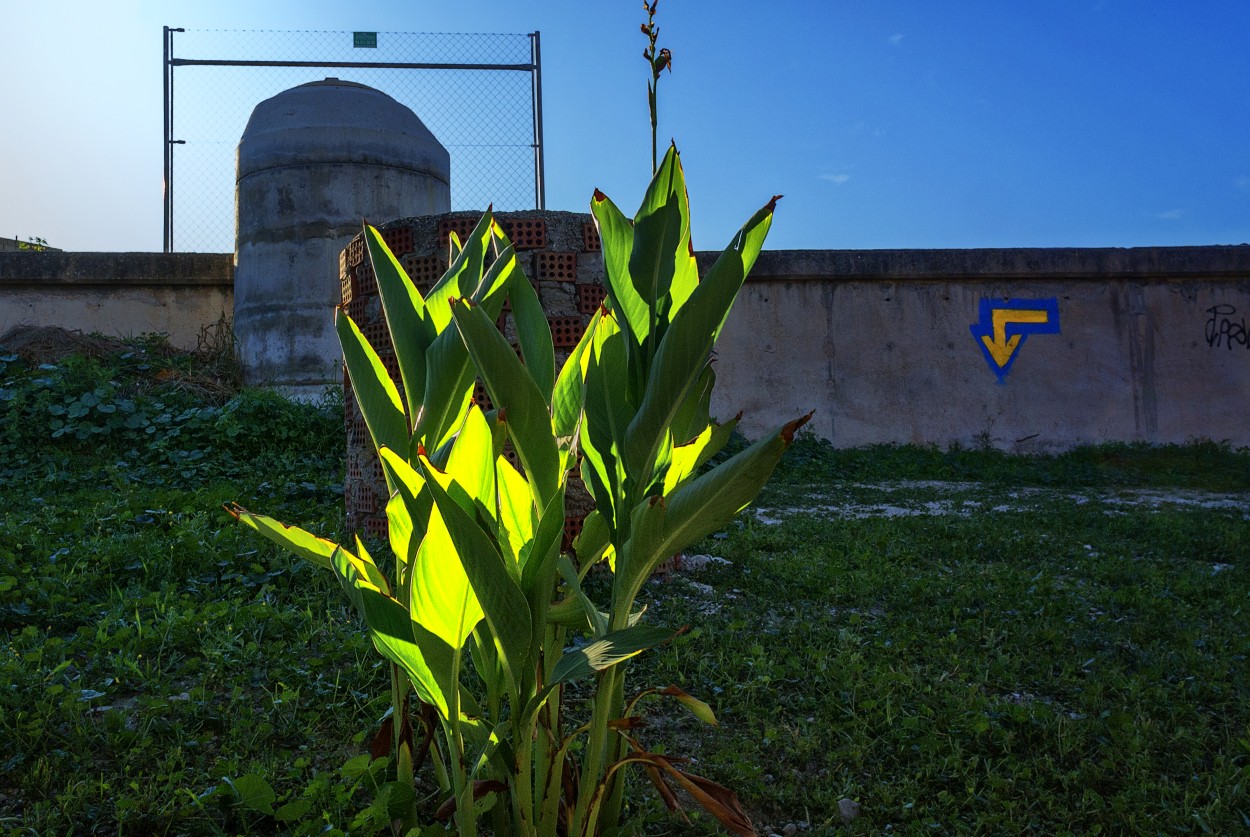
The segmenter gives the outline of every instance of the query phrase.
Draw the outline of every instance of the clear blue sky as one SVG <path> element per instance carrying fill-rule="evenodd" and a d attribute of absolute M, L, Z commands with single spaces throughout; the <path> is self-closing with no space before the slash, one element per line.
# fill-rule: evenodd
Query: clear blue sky
<path fill-rule="evenodd" d="M 903 0 L 660 0 L 661 44 L 674 52 L 674 72 L 661 83 L 661 135 L 678 141 L 690 183 L 696 247 L 720 248 L 750 213 L 775 193 L 784 194 L 768 247 L 821 248 L 1176 245 L 1250 242 L 1250 1 L 1060 0 L 1042 3 Z M 106 2 L 0 0 L 0 77 L 5 81 L 0 120 L 0 237 L 44 237 L 54 246 L 74 250 L 159 250 L 161 245 L 161 26 L 192 28 L 542 33 L 548 208 L 584 211 L 595 186 L 632 212 L 650 175 L 641 0 L 480 0 L 473 2 L 290 0 L 110 0 Z"/>

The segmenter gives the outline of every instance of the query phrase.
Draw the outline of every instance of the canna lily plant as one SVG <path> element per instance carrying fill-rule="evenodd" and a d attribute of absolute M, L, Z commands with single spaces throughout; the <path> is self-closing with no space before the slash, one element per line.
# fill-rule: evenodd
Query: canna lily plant
<path fill-rule="evenodd" d="M 735 835 L 755 832 L 731 791 L 681 768 L 682 759 L 648 750 L 637 736 L 644 697 L 672 696 L 704 722 L 716 723 L 711 707 L 674 686 L 626 695 L 625 676 L 629 658 L 671 640 L 674 630 L 648 624 L 636 598 L 657 565 L 727 523 L 758 494 L 805 417 L 797 419 L 712 467 L 708 465 L 729 439 L 736 421 L 719 424 L 709 417 L 712 348 L 771 225 L 775 198 L 751 218 L 700 279 L 690 243 L 689 207 L 679 155 L 670 147 L 632 221 L 598 190 L 590 205 L 602 239 L 608 298 L 557 375 L 550 329 L 537 297 L 489 210 L 463 244 L 454 238 L 452 267 L 423 298 L 374 229 L 365 227 L 367 243 L 402 381 L 402 395 L 360 330 L 341 308 L 335 316 L 349 378 L 386 474 L 390 569 L 384 572 L 360 540 L 343 546 L 236 506 L 230 512 L 261 534 L 333 573 L 362 617 L 376 650 L 392 665 L 392 713 L 388 721 L 395 780 L 389 808 L 401 833 L 419 825 L 413 779 L 425 750 L 446 800 L 435 816 L 452 819 L 459 835 L 477 834 L 482 824 L 498 835 L 604 835 L 618 830 L 623 812 L 625 767 L 638 765 L 670 808 L 680 811 L 675 787 L 684 790 Z M 571 554 L 561 554 L 565 491 L 578 470 L 596 503 Z M 565 713 L 566 686 L 577 680 L 594 686 L 574 728 Z M 594 602 L 581 582 L 600 563 L 613 573 L 609 599 Z M 415 747 L 408 697 L 415 694 L 431 724 L 425 747 Z M 521 356 L 495 325 L 506 300 L 511 305 Z M 495 408 L 483 412 L 471 399 L 475 379 L 482 380 Z"/>

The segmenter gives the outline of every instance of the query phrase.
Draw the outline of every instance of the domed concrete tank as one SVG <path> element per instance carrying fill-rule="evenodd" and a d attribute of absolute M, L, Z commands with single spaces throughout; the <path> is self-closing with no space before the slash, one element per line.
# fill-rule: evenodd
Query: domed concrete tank
<path fill-rule="evenodd" d="M 294 399 L 318 399 L 329 385 L 342 385 L 341 351 L 333 325 L 333 309 L 341 300 L 338 255 L 360 229 L 363 218 L 375 223 L 397 218 L 446 212 L 450 209 L 449 154 L 413 112 L 384 93 L 366 86 L 331 78 L 290 89 L 260 103 L 253 111 L 237 148 L 236 257 L 233 324 L 246 384 L 270 386 Z"/>

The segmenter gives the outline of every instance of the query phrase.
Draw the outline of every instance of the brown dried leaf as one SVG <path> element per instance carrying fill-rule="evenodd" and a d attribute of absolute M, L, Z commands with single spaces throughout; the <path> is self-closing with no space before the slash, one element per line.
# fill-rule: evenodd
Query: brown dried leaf
<path fill-rule="evenodd" d="M 737 796 L 731 790 L 707 778 L 684 772 L 671 765 L 666 759 L 658 758 L 653 761 L 676 780 L 699 804 L 719 821 L 732 833 L 741 837 L 755 837 L 756 832 L 750 818 L 742 808 Z"/>
<path fill-rule="evenodd" d="M 815 409 L 806 415 L 787 424 L 783 427 L 780 434 L 787 446 L 792 443 L 796 431 L 809 421 L 814 414 Z"/>
<path fill-rule="evenodd" d="M 375 760 L 389 756 L 393 734 L 393 716 L 388 716 L 383 722 L 374 737 L 371 743 L 371 758 Z"/>

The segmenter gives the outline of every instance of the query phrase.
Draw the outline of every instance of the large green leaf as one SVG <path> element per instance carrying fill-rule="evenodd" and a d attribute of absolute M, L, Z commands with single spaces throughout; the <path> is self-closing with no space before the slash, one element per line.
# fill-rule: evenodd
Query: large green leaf
<path fill-rule="evenodd" d="M 677 634 L 672 630 L 656 626 L 636 625 L 611 632 L 600 638 L 580 647 L 566 650 L 551 672 L 548 682 L 552 684 L 566 682 L 588 676 L 624 661 L 648 649 L 668 641 Z"/>
<path fill-rule="evenodd" d="M 536 507 L 544 509 L 562 482 L 561 460 L 552 430 L 548 401 L 504 337 L 480 306 L 463 303 L 453 306 L 453 316 L 475 365 L 493 402 L 499 410 L 499 420 L 503 421 L 535 495 Z"/>
<path fill-rule="evenodd" d="M 642 481 L 645 473 L 648 482 L 658 449 L 665 443 L 665 435 L 698 382 L 712 350 L 717 333 L 723 324 L 761 245 L 771 219 L 771 204 L 753 217 L 718 259 L 685 305 L 674 317 L 659 346 L 643 398 L 629 428 L 623 450 L 628 469 Z"/>
<path fill-rule="evenodd" d="M 475 376 L 469 356 L 455 328 L 447 328 L 440 333 L 427 350 L 427 370 L 426 387 L 420 409 L 414 421 L 410 458 L 416 458 L 418 444 L 431 453 L 444 445 L 459 428 L 472 397 Z"/>
<path fill-rule="evenodd" d="M 601 328 L 606 334 L 601 343 L 597 338 L 587 363 L 584 414 L 580 437 L 580 449 L 583 455 L 582 475 L 597 507 L 605 517 L 614 534 L 621 523 L 619 509 L 628 491 L 628 474 L 620 451 L 629 419 L 632 412 L 620 383 L 625 374 L 625 337 L 622 332 Z"/>
<path fill-rule="evenodd" d="M 684 483 L 728 442 L 738 422 L 738 416 L 723 424 L 709 424 L 700 435 L 687 444 L 673 448 L 672 457 L 664 480 L 663 495 L 667 496 Z"/>
<path fill-rule="evenodd" d="M 412 577 L 411 569 L 424 536 L 429 526 L 432 502 L 428 492 L 423 491 L 425 479 L 401 456 L 388 448 L 383 448 L 380 454 L 383 467 L 388 474 L 388 481 L 396 488 L 387 505 L 388 533 L 392 550 L 397 560 L 396 597 L 402 602 L 410 602 Z"/>
<path fill-rule="evenodd" d="M 523 563 L 523 553 L 533 539 L 537 514 L 529 484 L 505 456 L 499 455 L 495 464 L 497 507 L 496 516 L 499 526 L 499 545 L 507 549 L 511 560 L 519 566 Z"/>
<path fill-rule="evenodd" d="M 446 695 L 454 680 L 448 668 L 450 664 L 450 648 L 444 655 L 437 639 L 424 634 L 419 644 L 406 609 L 384 589 L 372 583 L 368 577 L 378 572 L 363 548 L 359 557 L 339 548 L 333 556 L 333 567 L 348 596 L 364 618 L 375 647 L 383 656 L 400 666 L 409 676 L 421 699 L 436 706 L 445 718 L 448 714 Z"/>
<path fill-rule="evenodd" d="M 432 325 L 426 318 L 424 300 L 376 229 L 366 224 L 364 234 L 385 316 L 400 372 L 410 417 L 417 415 L 425 388 L 426 366 L 425 351 L 435 335 Z"/>
<path fill-rule="evenodd" d="M 639 296 L 651 307 L 651 317 L 659 309 L 667 306 L 666 298 L 672 283 L 684 227 L 688 238 L 688 218 L 683 218 L 680 202 L 673 196 L 676 191 L 685 189 L 675 151 L 671 147 L 649 186 L 634 221 L 634 241 L 629 264 L 632 283 Z"/>
<path fill-rule="evenodd" d="M 558 561 L 557 567 L 568 588 L 569 592 L 580 605 L 591 628 L 591 635 L 596 638 L 602 638 L 607 634 L 609 625 L 608 616 L 599 610 L 584 592 L 581 583 L 581 579 L 576 568 L 567 556 L 561 556 Z"/>
<path fill-rule="evenodd" d="M 675 444 L 679 446 L 693 440 L 707 428 L 711 421 L 710 410 L 710 403 L 716 377 L 712 366 L 709 362 L 704 368 L 694 386 L 674 416 L 671 426 L 671 431 Z"/>
<path fill-rule="evenodd" d="M 538 387 L 539 391 L 545 395 L 552 392 L 555 379 L 554 349 L 551 328 L 540 300 L 533 286 L 518 265 L 511 275 L 507 292 L 510 303 L 518 341 L 524 363 Z"/>
<path fill-rule="evenodd" d="M 749 274 L 762 248 L 771 224 L 777 201 L 782 196 L 774 196 L 766 205 L 756 212 L 738 232 L 730 244 L 708 271 L 709 278 L 719 272 L 722 260 L 732 263 L 736 260 L 738 264 L 725 266 L 734 275 L 740 269 L 744 278 Z M 726 307 L 714 332 L 714 338 L 718 337 L 728 317 L 733 302 L 732 298 Z"/>
<path fill-rule="evenodd" d="M 564 534 L 565 514 L 565 494 L 562 488 L 549 503 L 540 518 L 532 539 L 523 552 L 521 561 L 522 565 L 521 587 L 529 604 L 532 620 L 530 646 L 530 660 L 540 660 L 549 629 L 549 615 L 556 582 L 556 563 L 559 558 Z M 532 665 L 525 675 L 530 678 L 535 669 Z"/>
<path fill-rule="evenodd" d="M 584 395 L 585 356 L 594 342 L 598 331 L 604 319 L 602 307 L 593 316 L 585 332 L 565 362 L 556 381 L 552 398 L 552 424 L 559 443 L 566 444 L 563 440 L 570 439 L 577 433 L 582 414 Z"/>
<path fill-rule="evenodd" d="M 286 525 L 270 517 L 254 514 L 234 504 L 225 508 L 233 517 L 275 543 L 324 569 L 332 569 L 331 557 L 340 545 L 314 535 L 298 527 Z"/>
<path fill-rule="evenodd" d="M 429 522 L 411 564 L 411 580 L 409 594 L 410 617 L 454 649 L 460 649 L 484 614 L 456 551 L 456 545 L 447 527 L 441 508 L 435 504 L 428 512 Z M 426 481 L 423 494 L 431 491 L 430 473 L 449 483 L 451 478 L 432 469 L 421 471 Z M 414 518 L 422 511 L 415 508 L 412 513 Z"/>
<path fill-rule="evenodd" d="M 544 598 L 549 601 L 553 591 L 554 575 L 553 567 L 563 541 L 565 518 L 565 493 L 561 490 L 548 504 L 539 518 L 531 539 L 522 552 L 521 559 L 522 570 L 521 585 L 532 602 Z"/>
<path fill-rule="evenodd" d="M 514 290 L 514 284 L 520 281 L 528 282 L 516 258 L 514 248 L 507 244 L 476 283 L 471 283 L 465 278 L 464 285 L 473 285 L 462 297 L 482 306 L 487 312 L 493 322 L 498 320 L 510 291 Z"/>
<path fill-rule="evenodd" d="M 445 470 L 459 486 L 467 493 L 469 502 L 460 504 L 468 512 L 479 507 L 494 523 L 497 519 L 496 466 L 492 433 L 480 409 L 475 405 L 471 405 L 462 423 Z"/>
<path fill-rule="evenodd" d="M 372 438 L 375 448 L 389 447 L 395 450 L 406 450 L 409 441 L 407 418 L 397 389 L 376 353 L 351 319 L 342 308 L 336 310 L 335 324 L 344 353 L 344 359 L 355 397 Z"/>
<path fill-rule="evenodd" d="M 641 342 L 648 335 L 650 319 L 649 307 L 635 289 L 630 275 L 629 266 L 634 244 L 634 232 L 632 224 L 606 195 L 596 189 L 591 204 L 591 209 L 600 235 L 606 279 L 606 289 L 611 309 L 636 344 Z"/>
<path fill-rule="evenodd" d="M 573 544 L 579 565 L 585 570 L 601 559 L 610 546 L 610 534 L 603 516 L 598 509 L 594 509 L 584 519 L 582 529 Z"/>
<path fill-rule="evenodd" d="M 444 276 L 431 288 L 425 299 L 428 316 L 435 330 L 441 333 L 451 320 L 451 300 L 471 295 L 482 277 L 488 244 L 491 240 L 492 215 L 489 209 L 479 220 L 474 229 L 466 239 L 463 247 L 455 257 Z"/>
<path fill-rule="evenodd" d="M 427 477 L 427 488 L 433 496 L 436 509 L 447 527 L 454 555 L 458 558 L 481 607 L 500 658 L 514 685 L 524 673 L 528 664 L 532 623 L 529 606 L 519 585 L 503 556 L 477 522 L 449 496 L 428 460 L 422 459 L 422 465 Z"/>
<path fill-rule="evenodd" d="M 415 458 L 421 446 L 433 455 L 447 444 L 452 435 L 457 432 L 471 400 L 475 374 L 469 355 L 457 329 L 449 327 L 451 306 L 459 297 L 440 297 L 439 304 L 447 306 L 448 318 L 440 321 L 440 332 L 426 350 L 426 385 L 420 409 L 415 418 L 410 456 Z M 484 275 L 467 273 L 475 265 L 480 269 L 481 259 L 465 255 L 466 265 L 458 278 L 459 287 L 468 288 L 463 297 L 472 299 L 482 307 L 492 322 L 498 319 L 506 299 L 506 290 L 520 273 L 512 247 L 506 247 Z M 480 235 L 490 236 L 490 229 L 483 228 L 484 232 L 476 233 L 462 254 L 468 254 L 473 247 L 486 247 Z M 446 464 L 436 455 L 436 464 Z"/>
<path fill-rule="evenodd" d="M 724 527 L 734 515 L 752 501 L 766 482 L 797 430 L 810 418 L 810 414 L 788 424 L 673 492 L 668 498 L 650 497 L 634 511 L 632 535 L 618 558 L 614 592 L 614 607 L 628 607 L 645 581 L 659 563 L 712 532 Z"/>

